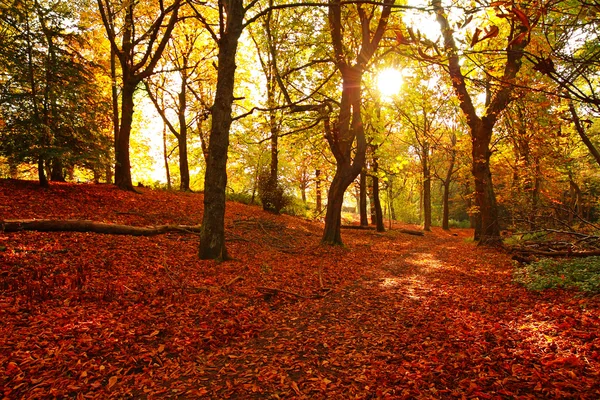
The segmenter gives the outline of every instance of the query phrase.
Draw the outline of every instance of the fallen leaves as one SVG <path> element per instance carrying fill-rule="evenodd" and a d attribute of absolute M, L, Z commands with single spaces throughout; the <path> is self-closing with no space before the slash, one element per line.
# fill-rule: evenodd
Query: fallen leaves
<path fill-rule="evenodd" d="M 227 210 L 228 247 L 236 259 L 222 264 L 198 260 L 196 235 L 168 234 L 154 238 L 72 233 L 21 232 L 0 234 L 0 385 L 6 398 L 82 397 L 91 398 L 384 398 L 600 398 L 600 323 L 598 299 L 561 291 L 531 293 L 512 282 L 512 265 L 506 255 L 473 246 L 462 239 L 437 230 L 420 238 L 392 231 L 378 236 L 368 231 L 344 231 L 346 249 L 319 246 L 321 225 L 287 216 L 273 216 L 255 208 L 229 202 Z M 0 219 L 29 218 L 91 219 L 107 223 L 136 225 L 197 224 L 201 216 L 202 195 L 143 190 L 143 195 L 125 193 L 109 186 L 59 184 L 43 191 L 26 182 L 2 181 L 0 185 Z M 265 296 L 259 288 L 277 288 Z M 324 287 L 328 296 L 316 296 Z"/>

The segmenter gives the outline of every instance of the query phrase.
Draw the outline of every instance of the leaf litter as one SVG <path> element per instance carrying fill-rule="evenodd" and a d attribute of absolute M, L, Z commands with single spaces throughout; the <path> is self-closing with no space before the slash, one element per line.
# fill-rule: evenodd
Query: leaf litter
<path fill-rule="evenodd" d="M 288 216 L 274 216 L 252 206 L 228 202 L 226 220 L 228 250 L 236 259 L 222 263 L 197 259 L 198 235 L 173 233 L 152 237 L 115 236 L 85 233 L 0 232 L 0 393 L 5 399 L 86 398 L 201 398 L 296 399 L 531 398 L 600 398 L 599 299 L 565 291 L 531 292 L 512 282 L 513 265 L 507 255 L 468 243 L 469 230 L 453 230 L 455 236 L 438 229 L 419 238 L 393 230 L 380 235 L 372 231 L 344 230 L 345 248 L 320 246 L 321 224 Z M 202 195 L 141 189 L 142 194 L 126 193 L 108 185 L 55 184 L 46 191 L 27 181 L 0 181 L 0 215 L 2 219 L 28 218 L 87 219 L 102 222 L 145 226 L 155 224 L 200 224 L 202 213 Z"/>

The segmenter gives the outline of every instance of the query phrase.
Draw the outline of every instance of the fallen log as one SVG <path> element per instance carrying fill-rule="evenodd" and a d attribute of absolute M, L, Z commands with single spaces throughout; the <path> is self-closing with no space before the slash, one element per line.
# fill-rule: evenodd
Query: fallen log
<path fill-rule="evenodd" d="M 390 230 L 391 231 L 396 231 L 402 233 L 419 236 L 424 236 L 424 232 L 422 231 L 414 230 L 399 228 L 395 228 Z M 377 228 L 373 226 L 350 225 L 342 225 L 341 228 L 344 229 L 365 230 L 374 230 Z"/>
<path fill-rule="evenodd" d="M 33 231 L 48 232 L 88 232 L 104 234 L 140 236 L 150 236 L 163 234 L 172 232 L 187 233 L 198 233 L 201 229 L 201 225 L 186 226 L 188 225 L 168 225 L 150 226 L 142 227 L 126 225 L 104 223 L 87 220 L 51 220 L 43 219 L 37 220 L 34 219 L 30 220 L 6 220 L 0 222 L 0 231 L 5 232 Z"/>
<path fill-rule="evenodd" d="M 424 236 L 424 232 L 422 231 L 413 230 L 398 228 L 400 229 L 394 229 L 392 230 L 407 234 L 419 236 Z"/>
<path fill-rule="evenodd" d="M 549 251 L 545 250 L 523 249 L 514 249 L 513 251 L 520 254 L 527 255 L 534 255 L 548 257 L 573 257 L 580 258 L 594 256 L 600 256 L 600 250 L 594 250 L 572 251 Z"/>

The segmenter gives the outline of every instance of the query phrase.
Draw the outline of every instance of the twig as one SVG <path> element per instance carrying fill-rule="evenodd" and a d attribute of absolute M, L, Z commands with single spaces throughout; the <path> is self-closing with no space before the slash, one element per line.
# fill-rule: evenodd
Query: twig
<path fill-rule="evenodd" d="M 236 276 L 227 283 L 228 284 L 223 285 L 223 287 L 229 287 L 235 283 L 235 282 L 240 281 L 245 279 L 241 276 Z"/>
<path fill-rule="evenodd" d="M 134 290 L 125 285 L 122 285 L 124 288 L 131 292 L 135 293 L 139 293 L 143 294 L 143 292 L 136 290 Z"/>
<path fill-rule="evenodd" d="M 318 274 L 320 286 L 321 290 L 325 289 L 324 288 L 322 277 L 322 267 L 320 264 L 318 267 Z"/>
<path fill-rule="evenodd" d="M 311 296 L 307 296 L 297 293 L 281 289 L 269 287 L 265 287 L 259 286 L 257 290 L 266 294 L 272 294 L 281 293 L 301 298 L 306 299 L 314 299 L 323 298 L 331 292 L 331 288 L 322 288 L 324 294 L 315 294 Z"/>

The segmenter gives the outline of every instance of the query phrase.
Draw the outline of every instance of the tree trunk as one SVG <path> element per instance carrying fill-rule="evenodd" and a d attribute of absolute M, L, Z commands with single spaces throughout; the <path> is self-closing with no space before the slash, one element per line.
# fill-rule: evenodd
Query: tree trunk
<path fill-rule="evenodd" d="M 62 162 L 57 158 L 53 158 L 50 162 L 50 180 L 51 180 L 55 182 L 65 182 L 65 173 Z"/>
<path fill-rule="evenodd" d="M 369 206 L 369 210 L 370 220 L 371 225 L 376 225 L 377 223 L 377 219 L 375 207 L 375 200 L 373 190 L 373 178 L 371 177 L 370 185 L 368 185 Z"/>
<path fill-rule="evenodd" d="M 179 134 L 177 137 L 178 141 L 179 157 L 180 181 L 180 191 L 190 191 L 190 181 L 187 144 L 187 134 L 188 128 L 186 119 L 187 101 L 187 96 L 186 92 L 187 86 L 187 58 L 184 61 L 184 68 L 182 72 L 182 79 L 179 97 L 178 113 L 179 127 Z"/>
<path fill-rule="evenodd" d="M 38 159 L 38 176 L 39 182 L 41 187 L 47 188 L 49 187 L 49 183 L 45 173 L 44 159 L 41 155 Z"/>
<path fill-rule="evenodd" d="M 123 87 L 122 94 L 121 117 L 121 123 L 118 135 L 116 139 L 115 154 L 116 161 L 115 166 L 115 185 L 124 190 L 135 191 L 132 183 L 130 162 L 129 145 L 134 109 L 134 102 L 133 98 L 137 82 L 126 82 Z"/>
<path fill-rule="evenodd" d="M 421 162 L 423 178 L 423 227 L 424 231 L 431 231 L 431 176 L 429 164 L 429 146 L 427 142 L 424 142 L 421 157 Z"/>
<path fill-rule="evenodd" d="M 352 171 L 342 170 L 337 170 L 332 182 L 328 194 L 327 212 L 325 218 L 325 228 L 322 240 L 323 243 L 340 245 L 343 244 L 341 238 L 341 214 L 344 197 L 344 194 L 347 188 L 354 180 L 358 174 L 351 174 Z"/>
<path fill-rule="evenodd" d="M 239 38 L 242 32 L 244 15 L 245 11 L 242 0 L 230 0 L 226 5 L 227 22 L 221 34 L 218 45 L 219 49 L 217 73 L 217 85 L 214 102 L 212 109 L 212 122 L 209 140 L 208 157 L 206 164 L 204 191 L 204 209 L 199 249 L 199 258 L 204 259 L 214 259 L 223 260 L 228 258 L 225 243 L 224 220 L 225 216 L 227 173 L 226 169 L 229 140 L 229 132 L 232 121 L 232 108 L 236 65 L 235 60 Z"/>
<path fill-rule="evenodd" d="M 442 225 L 442 229 L 445 230 L 449 230 L 449 200 L 450 184 L 450 180 L 445 180 L 443 183 L 443 206 Z"/>
<path fill-rule="evenodd" d="M 116 72 L 116 55 L 114 50 L 111 45 L 110 59 L 111 73 L 111 78 L 112 86 L 111 84 L 112 108 L 113 138 L 114 149 L 116 149 L 117 145 L 117 141 L 119 130 L 119 116 L 118 93 L 118 88 Z M 112 179 L 111 179 L 106 182 L 111 183 Z"/>
<path fill-rule="evenodd" d="M 190 179 L 188 158 L 187 141 L 187 129 L 182 128 L 179 135 L 178 139 L 179 157 L 180 181 L 180 191 L 190 191 Z"/>
<path fill-rule="evenodd" d="M 322 203 L 321 182 L 321 171 L 318 169 L 316 169 L 315 174 L 315 186 L 316 196 L 315 194 L 316 200 L 316 208 L 315 210 L 318 215 L 322 212 Z"/>
<path fill-rule="evenodd" d="M 376 228 L 378 232 L 384 232 L 385 228 L 383 218 L 382 206 L 381 206 L 379 186 L 378 167 L 378 159 L 374 154 L 373 159 L 373 176 L 372 180 L 373 184 L 373 192 L 374 206 L 376 218 Z"/>
<path fill-rule="evenodd" d="M 493 127 L 482 121 L 478 128 L 472 131 L 472 171 L 475 183 L 475 203 L 478 209 L 479 215 L 479 224 L 476 225 L 475 239 L 482 244 L 496 244 L 501 241 L 497 205 L 492 180 L 490 168 L 490 159 L 491 153 L 489 146 L 491 140 Z"/>
<path fill-rule="evenodd" d="M 167 183 L 167 186 L 170 191 L 171 188 L 171 181 L 170 170 L 168 160 L 167 138 L 167 127 L 166 123 L 163 122 L 163 158 L 165 167 Z"/>
<path fill-rule="evenodd" d="M 362 169 L 360 174 L 359 197 L 360 221 L 361 226 L 369 226 L 368 220 L 367 209 L 367 174 L 366 167 Z"/>
<path fill-rule="evenodd" d="M 361 85 L 362 71 L 359 67 L 347 67 L 341 68 L 343 85 L 340 112 L 335 128 L 331 129 L 326 119 L 326 135 L 331 149 L 336 159 L 336 171 L 328 193 L 328 200 L 324 231 L 322 239 L 323 244 L 342 245 L 341 234 L 341 214 L 345 191 L 356 178 L 364 166 L 366 151 L 366 142 L 361 114 Z M 357 145 L 353 160 L 351 154 L 355 138 Z"/>
<path fill-rule="evenodd" d="M 449 200 L 450 188 L 452 180 L 452 176 L 454 173 L 454 167 L 456 160 L 456 135 L 452 132 L 451 139 L 452 147 L 450 150 L 450 159 L 448 168 L 446 171 L 446 175 L 444 180 L 442 181 L 443 185 L 443 208 L 442 225 L 442 229 L 449 230 Z"/>

